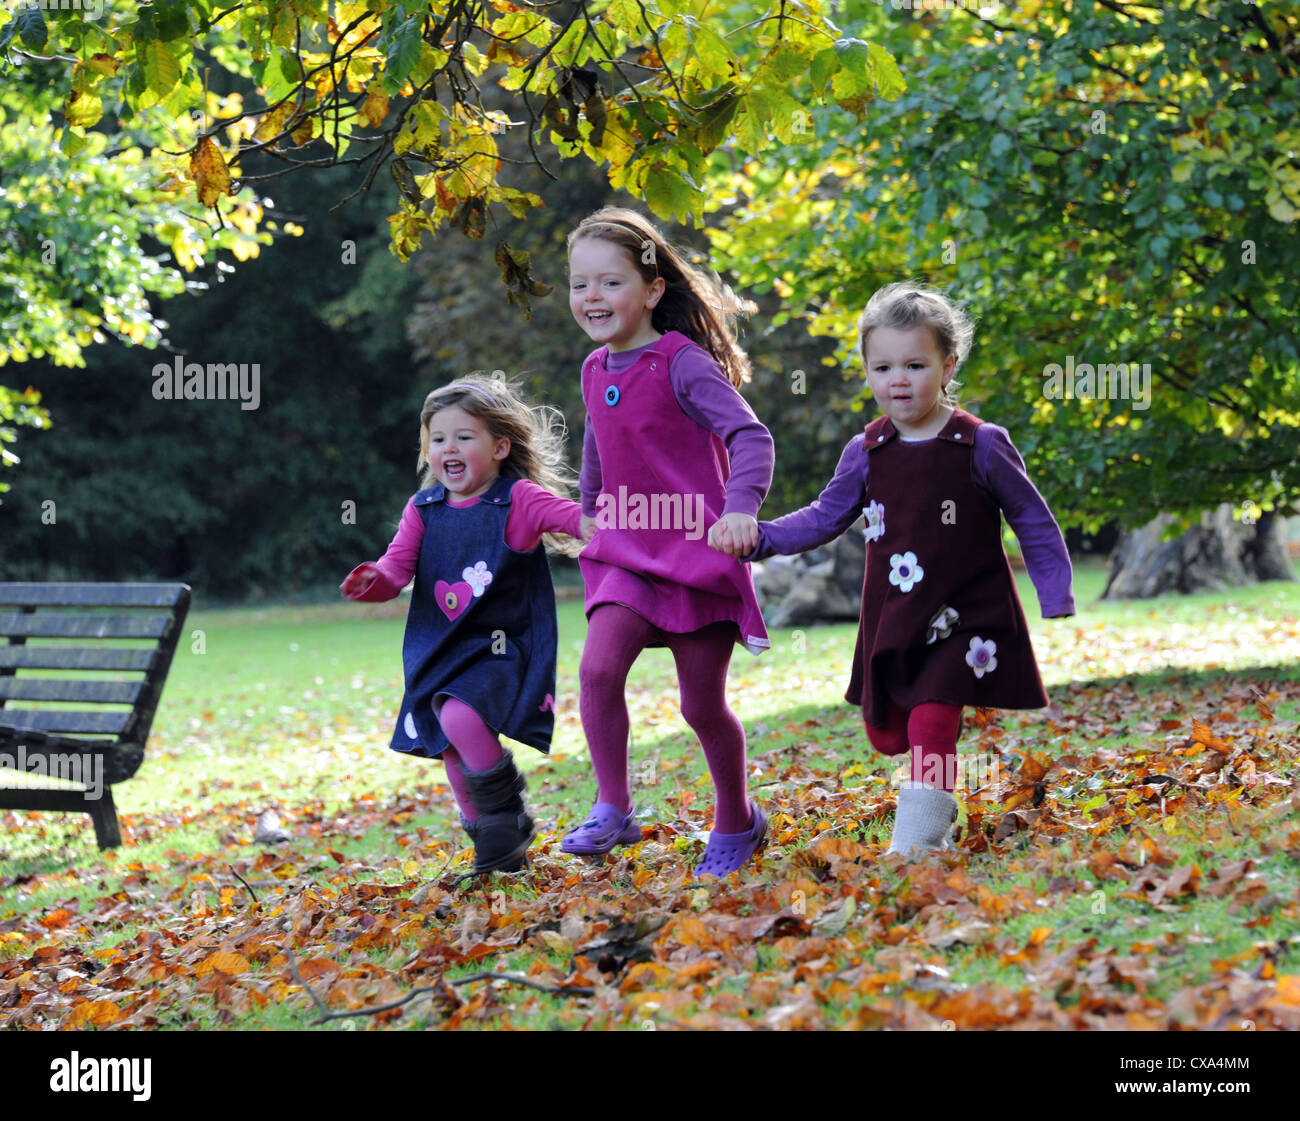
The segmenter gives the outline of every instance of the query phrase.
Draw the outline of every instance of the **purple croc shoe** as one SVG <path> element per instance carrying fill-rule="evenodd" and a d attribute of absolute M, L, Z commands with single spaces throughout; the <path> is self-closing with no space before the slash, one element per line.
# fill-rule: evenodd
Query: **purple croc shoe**
<path fill-rule="evenodd" d="M 592 809 L 584 822 L 565 836 L 561 845 L 562 851 L 572 854 L 585 855 L 598 855 L 608 853 L 617 845 L 624 845 L 639 842 L 642 836 L 641 828 L 635 821 L 635 805 L 626 813 L 609 803 L 597 803 Z"/>
<path fill-rule="evenodd" d="M 722 878 L 740 869 L 764 842 L 768 823 L 766 814 L 758 804 L 751 800 L 752 824 L 747 832 L 736 834 L 722 834 L 715 831 L 711 832 L 704 857 L 693 873 L 696 880 L 708 874 Z"/>

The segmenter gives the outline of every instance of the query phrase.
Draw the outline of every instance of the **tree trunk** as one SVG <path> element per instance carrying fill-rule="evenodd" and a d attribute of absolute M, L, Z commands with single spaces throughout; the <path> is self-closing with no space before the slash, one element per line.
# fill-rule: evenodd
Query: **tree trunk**
<path fill-rule="evenodd" d="M 1269 513 L 1262 514 L 1254 524 L 1243 524 L 1233 519 L 1233 507 L 1226 503 L 1202 515 L 1201 522 L 1174 539 L 1162 540 L 1161 533 L 1174 519 L 1162 514 L 1142 528 L 1122 533 L 1109 559 L 1108 581 L 1102 599 L 1144 599 L 1175 591 L 1185 594 L 1201 590 L 1218 590 L 1269 580 L 1294 580 L 1282 530 L 1282 522 Z"/>

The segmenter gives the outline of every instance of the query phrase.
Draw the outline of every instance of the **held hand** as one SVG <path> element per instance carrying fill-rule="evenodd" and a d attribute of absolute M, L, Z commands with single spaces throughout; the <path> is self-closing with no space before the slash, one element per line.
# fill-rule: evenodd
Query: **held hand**
<path fill-rule="evenodd" d="M 596 533 L 596 518 L 583 514 L 581 517 L 580 530 L 583 542 L 590 542 L 594 537 Z"/>
<path fill-rule="evenodd" d="M 733 512 L 722 517 L 709 529 L 708 544 L 714 548 L 737 558 L 752 551 L 757 545 L 759 536 L 757 520 L 753 516 L 741 513 Z"/>
<path fill-rule="evenodd" d="M 379 571 L 375 564 L 367 562 L 359 566 L 347 576 L 340 586 L 344 595 L 350 598 L 363 593 L 374 581 Z"/>

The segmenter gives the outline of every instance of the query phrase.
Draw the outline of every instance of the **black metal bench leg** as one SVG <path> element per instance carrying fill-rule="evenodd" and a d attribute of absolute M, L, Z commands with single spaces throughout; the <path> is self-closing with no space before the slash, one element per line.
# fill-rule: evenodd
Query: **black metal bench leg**
<path fill-rule="evenodd" d="M 121 846 L 121 836 L 111 786 L 105 785 L 101 797 L 88 803 L 88 811 L 94 824 L 99 850 L 103 850 Z"/>

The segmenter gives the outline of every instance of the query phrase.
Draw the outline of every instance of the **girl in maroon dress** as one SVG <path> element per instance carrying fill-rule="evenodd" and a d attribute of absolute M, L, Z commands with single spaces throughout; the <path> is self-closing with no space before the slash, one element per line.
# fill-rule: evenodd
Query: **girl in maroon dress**
<path fill-rule="evenodd" d="M 747 561 L 808 550 L 832 540 L 865 514 L 867 549 L 862 611 L 847 700 L 860 705 L 870 744 L 887 756 L 911 752 L 911 778 L 901 789 L 890 852 L 946 848 L 956 813 L 956 747 L 963 705 L 1029 709 L 1047 705 L 1001 536 L 1003 514 L 1017 536 L 1045 618 L 1073 615 L 1072 570 L 1060 531 L 1005 430 L 953 406 L 954 373 L 969 351 L 973 331 L 967 315 L 939 293 L 910 284 L 892 284 L 873 295 L 858 321 L 858 346 L 872 393 L 884 414 L 847 444 L 833 478 L 815 503 L 780 519 L 760 523 L 757 549 L 731 553 Z"/>

